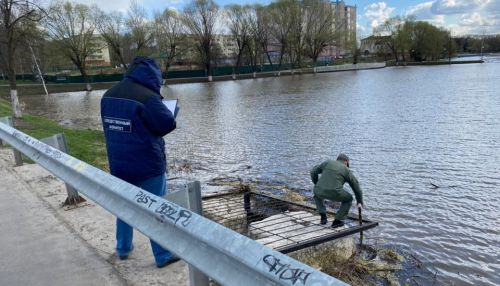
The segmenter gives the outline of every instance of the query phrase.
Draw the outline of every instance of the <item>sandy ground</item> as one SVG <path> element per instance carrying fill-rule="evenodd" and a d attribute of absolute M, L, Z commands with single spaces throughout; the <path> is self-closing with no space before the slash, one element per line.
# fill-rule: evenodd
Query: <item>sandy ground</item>
<path fill-rule="evenodd" d="M 74 236 L 74 241 L 70 247 L 62 249 L 69 252 L 77 251 L 79 255 L 88 256 L 92 255 L 95 260 L 89 269 L 81 268 L 89 270 L 83 272 L 94 271 L 93 276 L 101 277 L 105 274 L 106 279 L 95 284 L 87 283 L 83 285 L 188 285 L 188 269 L 187 264 L 181 261 L 159 270 L 155 265 L 150 246 L 149 239 L 137 231 L 134 232 L 134 244 L 135 248 L 131 253 L 128 260 L 122 261 L 118 259 L 115 253 L 115 217 L 99 206 L 88 200 L 77 207 L 61 207 L 62 202 L 66 199 L 66 192 L 64 183 L 35 163 L 14 168 L 12 150 L 0 147 L 0 168 L 1 172 L 0 189 L 3 194 L 6 190 L 23 189 L 23 196 L 30 196 L 33 206 L 48 213 L 47 218 L 41 219 L 39 223 L 47 226 L 45 232 L 52 233 L 52 228 L 57 228 L 68 235 Z M 4 264 L 6 258 L 3 254 L 0 258 L 0 265 Z M 50 256 L 51 250 L 49 245 L 44 251 Z M 39 285 L 65 285 L 54 283 L 43 283 Z M 12 200 L 27 199 L 19 197 L 13 197 Z M 18 285 L 33 285 L 30 283 L 20 283 Z M 18 216 L 8 219 L 23 219 Z M 46 271 L 51 271 L 51 267 L 47 266 Z M 1 283 L 3 285 L 16 285 L 11 283 L 7 284 Z M 86 253 L 80 249 L 87 249 Z M 4 234 L 0 234 L 3 240 Z M 37 213 L 36 208 L 33 212 Z"/>

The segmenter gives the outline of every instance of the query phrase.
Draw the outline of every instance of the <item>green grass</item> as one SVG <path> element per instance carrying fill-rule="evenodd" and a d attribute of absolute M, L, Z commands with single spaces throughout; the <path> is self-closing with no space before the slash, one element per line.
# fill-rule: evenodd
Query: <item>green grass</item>
<path fill-rule="evenodd" d="M 17 84 L 32 84 L 33 82 L 34 81 L 28 80 L 16 80 Z M 0 78 L 0 85 L 8 85 L 10 84 L 8 80 L 1 80 Z"/>
<path fill-rule="evenodd" d="M 78 84 L 48 84 L 47 87 L 49 93 L 57 93 L 79 91 L 84 91 L 86 86 L 83 82 Z M 17 88 L 18 92 L 18 96 L 21 97 L 24 95 L 36 95 L 45 94 L 45 92 L 42 84 L 38 84 L 30 81 L 30 85 L 20 85 L 24 83 L 18 81 L 19 86 Z M 117 83 L 92 83 L 91 85 L 94 90 L 108 89 Z M 7 99 L 7 101 L 10 97 L 10 89 L 8 85 L 0 86 L 0 98 Z"/>
<path fill-rule="evenodd" d="M 108 171 L 107 155 L 105 146 L 104 135 L 102 131 L 86 129 L 71 129 L 62 127 L 55 122 L 42 117 L 27 114 L 23 114 L 23 117 L 16 119 L 16 128 L 33 137 L 39 139 L 51 136 L 58 133 L 64 134 L 70 150 L 69 154 L 83 161 L 101 169 Z M 4 100 L 0 99 L 0 117 L 8 116 L 12 116 L 12 110 L 9 102 Z"/>

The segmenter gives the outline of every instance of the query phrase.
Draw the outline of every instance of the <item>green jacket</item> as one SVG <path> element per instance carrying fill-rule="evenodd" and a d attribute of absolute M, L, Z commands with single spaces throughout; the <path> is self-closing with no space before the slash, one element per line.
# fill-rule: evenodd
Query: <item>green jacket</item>
<path fill-rule="evenodd" d="M 311 178 L 313 183 L 315 184 L 314 189 L 314 193 L 320 195 L 327 194 L 331 192 L 339 192 L 343 190 L 343 186 L 345 182 L 348 182 L 355 195 L 357 203 L 363 203 L 362 195 L 362 191 L 356 178 L 351 170 L 344 165 L 342 161 L 328 160 L 316 166 L 311 171 Z"/>

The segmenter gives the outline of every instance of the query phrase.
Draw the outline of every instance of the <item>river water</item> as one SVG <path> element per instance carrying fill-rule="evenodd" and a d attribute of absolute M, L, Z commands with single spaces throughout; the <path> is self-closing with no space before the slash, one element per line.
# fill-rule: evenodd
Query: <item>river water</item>
<path fill-rule="evenodd" d="M 213 182 L 220 180 L 241 180 L 254 183 L 257 188 L 293 188 L 310 198 L 312 185 L 308 173 L 314 165 L 345 151 L 351 158 L 351 167 L 357 175 L 365 194 L 365 216 L 380 223 L 379 227 L 366 233 L 372 242 L 405 250 L 422 262 L 426 271 L 435 275 L 435 283 L 449 285 L 500 285 L 500 279 L 500 81 L 500 57 L 491 57 L 483 64 L 418 67 L 398 67 L 385 69 L 221 82 L 173 85 L 162 90 L 167 98 L 179 98 L 181 107 L 177 130 L 166 136 L 169 161 L 177 168 L 171 175 L 187 179 L 201 179 L 204 191 L 216 190 Z M 56 94 L 45 100 L 42 96 L 23 97 L 28 112 L 46 116 L 69 126 L 100 128 L 99 103 L 103 91 Z"/>

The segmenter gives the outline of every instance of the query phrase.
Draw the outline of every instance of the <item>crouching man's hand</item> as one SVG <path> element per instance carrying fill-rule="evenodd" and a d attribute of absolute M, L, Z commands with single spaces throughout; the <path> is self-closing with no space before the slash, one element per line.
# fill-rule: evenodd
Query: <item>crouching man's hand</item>
<path fill-rule="evenodd" d="M 363 208 L 363 204 L 361 203 L 357 203 L 357 208 L 362 209 Z"/>

